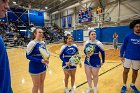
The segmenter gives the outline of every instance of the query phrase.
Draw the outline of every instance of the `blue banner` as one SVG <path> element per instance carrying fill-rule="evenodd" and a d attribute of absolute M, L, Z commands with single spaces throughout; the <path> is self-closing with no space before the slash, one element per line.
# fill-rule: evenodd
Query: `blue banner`
<path fill-rule="evenodd" d="M 90 7 L 86 9 L 86 11 L 79 10 L 79 23 L 85 22 L 89 22 L 92 21 L 92 9 Z"/>
<path fill-rule="evenodd" d="M 66 17 L 62 17 L 62 28 L 65 28 L 66 26 Z"/>
<path fill-rule="evenodd" d="M 68 28 L 72 27 L 72 16 L 68 15 L 70 16 L 67 16 L 67 18 Z"/>

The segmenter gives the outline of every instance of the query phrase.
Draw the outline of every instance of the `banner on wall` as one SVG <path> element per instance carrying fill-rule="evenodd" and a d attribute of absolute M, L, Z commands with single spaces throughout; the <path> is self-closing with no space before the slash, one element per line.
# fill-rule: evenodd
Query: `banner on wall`
<path fill-rule="evenodd" d="M 85 22 L 89 22 L 92 21 L 92 9 L 90 7 L 88 8 L 84 11 L 83 10 L 79 10 L 79 23 Z"/>
<path fill-rule="evenodd" d="M 66 26 L 66 17 L 62 17 L 62 28 L 65 28 Z"/>
<path fill-rule="evenodd" d="M 68 28 L 72 27 L 72 16 L 70 15 L 68 16 L 67 17 Z"/>

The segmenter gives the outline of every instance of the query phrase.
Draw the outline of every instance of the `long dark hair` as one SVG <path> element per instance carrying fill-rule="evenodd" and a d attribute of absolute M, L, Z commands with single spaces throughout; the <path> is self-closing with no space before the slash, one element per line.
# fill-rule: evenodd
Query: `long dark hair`
<path fill-rule="evenodd" d="M 64 44 L 67 44 L 67 40 L 70 35 L 71 37 L 71 34 L 66 34 L 68 35 L 64 36 Z"/>

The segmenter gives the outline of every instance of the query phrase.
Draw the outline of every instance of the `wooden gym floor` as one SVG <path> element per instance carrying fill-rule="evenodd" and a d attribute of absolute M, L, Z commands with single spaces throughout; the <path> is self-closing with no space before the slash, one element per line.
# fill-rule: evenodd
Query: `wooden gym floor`
<path fill-rule="evenodd" d="M 122 84 L 122 78 L 123 66 L 120 60 L 119 59 L 119 50 L 113 50 L 112 46 L 108 45 L 105 45 L 106 58 L 106 62 L 104 64 L 101 68 L 99 74 L 98 93 L 120 93 L 120 91 Z M 30 76 L 28 72 L 28 61 L 25 56 L 25 49 L 18 47 L 20 48 L 17 48 L 7 49 L 8 54 L 10 63 L 11 77 L 11 78 L 13 93 L 31 93 L 32 87 L 32 81 Z M 45 93 L 64 93 L 64 75 L 63 71 L 61 67 L 61 61 L 59 58 L 59 51 L 62 44 L 51 44 L 47 46 L 47 47 L 51 53 L 49 68 L 46 74 L 45 85 Z M 84 64 L 83 66 L 84 60 L 83 46 L 82 44 L 78 44 L 78 46 L 80 53 L 82 56 L 82 68 L 77 67 L 76 76 L 75 86 L 76 88 L 76 93 L 85 93 L 86 89 L 87 89 L 88 85 L 86 81 L 86 76 L 84 70 Z M 127 93 L 133 93 L 129 86 L 130 86 L 131 80 L 132 71 L 130 71 L 127 84 L 128 89 Z M 139 73 L 136 83 L 136 85 L 139 89 L 140 91 L 140 70 Z M 70 84 L 70 80 L 69 83 L 69 89 L 71 88 Z"/>

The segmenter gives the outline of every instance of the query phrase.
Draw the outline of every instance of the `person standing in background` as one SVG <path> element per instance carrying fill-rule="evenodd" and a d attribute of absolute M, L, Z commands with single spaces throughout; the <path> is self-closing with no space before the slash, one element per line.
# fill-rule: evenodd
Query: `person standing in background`
<path fill-rule="evenodd" d="M 133 32 L 127 35 L 125 38 L 120 50 L 120 58 L 123 63 L 124 70 L 123 73 L 123 85 L 121 89 L 121 93 L 126 93 L 127 89 L 126 85 L 129 71 L 130 67 L 132 66 L 133 71 L 132 76 L 132 83 L 130 85 L 131 89 L 135 92 L 133 93 L 140 93 L 140 91 L 136 88 L 135 83 L 138 75 L 138 71 L 140 68 L 140 19 L 139 19 L 132 21 L 129 26 L 131 30 L 132 28 L 133 30 Z"/>
<path fill-rule="evenodd" d="M 118 46 L 118 34 L 115 32 L 113 35 L 113 45 L 115 50 L 117 50 Z"/>
<path fill-rule="evenodd" d="M 9 65 L 8 55 L 7 54 L 5 45 L 1 36 L 0 37 L 0 93 L 12 93 L 11 82 L 10 70 Z M 6 11 L 7 11 L 9 7 L 8 2 L 9 4 L 9 0 L 0 0 L 0 18 L 1 18 L 5 17 Z"/>

